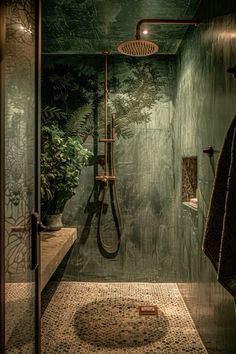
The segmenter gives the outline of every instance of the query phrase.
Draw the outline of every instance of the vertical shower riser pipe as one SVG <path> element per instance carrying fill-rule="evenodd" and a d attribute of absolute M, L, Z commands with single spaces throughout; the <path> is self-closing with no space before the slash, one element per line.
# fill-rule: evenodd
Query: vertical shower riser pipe
<path fill-rule="evenodd" d="M 108 76 L 108 65 L 107 61 L 108 57 L 108 52 L 105 51 L 104 54 L 104 96 L 104 138 L 107 139 L 108 139 L 107 133 L 108 117 L 108 102 L 107 104 L 108 98 L 108 86 L 107 82 Z M 104 174 L 106 177 L 107 173 L 107 162 L 108 164 L 107 155 L 107 143 L 104 143 L 104 156 L 105 160 L 104 169 Z"/>

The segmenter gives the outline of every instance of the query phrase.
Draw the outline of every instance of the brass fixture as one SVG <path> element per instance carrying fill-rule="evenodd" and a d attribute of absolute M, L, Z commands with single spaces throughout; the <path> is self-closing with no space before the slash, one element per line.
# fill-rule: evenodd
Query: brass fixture
<path fill-rule="evenodd" d="M 145 305 L 147 306 L 140 305 L 142 306 L 138 306 L 139 312 L 139 314 L 140 316 L 147 315 L 157 316 L 158 314 L 158 309 L 156 305 Z"/>
<path fill-rule="evenodd" d="M 137 39 L 139 40 L 128 40 L 123 42 L 118 45 L 117 50 L 122 54 L 132 56 L 147 56 L 151 55 L 155 53 L 159 50 L 159 47 L 153 42 L 145 40 Z"/>
<path fill-rule="evenodd" d="M 104 182 L 105 181 L 110 181 L 108 180 L 113 181 L 117 178 L 115 176 L 107 175 L 99 175 L 101 176 L 96 176 L 96 180 L 98 181 L 102 181 Z"/>
<path fill-rule="evenodd" d="M 107 82 L 108 70 L 108 65 L 107 61 L 108 53 L 106 50 L 103 54 L 104 54 L 104 83 L 104 115 L 105 119 L 104 126 L 104 138 L 99 138 L 99 140 L 97 141 L 104 143 L 104 150 L 103 161 L 104 175 L 99 175 L 94 178 L 98 181 L 106 182 L 110 180 L 110 181 L 114 181 L 115 180 L 115 176 L 110 176 L 107 170 L 108 168 L 108 149 L 107 144 L 110 143 L 114 143 L 115 141 L 113 128 L 112 133 L 112 137 L 108 139 L 108 128 L 107 130 L 108 124 L 108 102 L 107 104 L 108 98 L 108 86 Z"/>
<path fill-rule="evenodd" d="M 199 23 L 199 21 L 185 20 L 174 20 L 152 19 L 142 19 L 137 23 L 136 28 L 136 35 L 134 40 L 127 40 L 121 43 L 117 46 L 117 50 L 122 54 L 130 56 L 148 56 L 153 54 L 157 52 L 159 49 L 158 45 L 151 41 L 149 41 L 141 39 L 141 27 L 144 23 L 155 24 L 171 24 L 192 25 L 197 26 Z"/>
<path fill-rule="evenodd" d="M 107 142 L 108 143 L 115 142 L 115 139 L 114 138 L 110 139 L 106 138 L 101 138 L 100 137 L 99 142 Z"/>

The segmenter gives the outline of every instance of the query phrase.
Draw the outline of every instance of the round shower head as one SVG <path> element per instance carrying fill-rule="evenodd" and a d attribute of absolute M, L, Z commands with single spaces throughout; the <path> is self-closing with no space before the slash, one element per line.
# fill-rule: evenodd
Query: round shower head
<path fill-rule="evenodd" d="M 121 53 L 125 55 L 132 56 L 147 56 L 151 55 L 155 53 L 159 50 L 159 47 L 153 42 L 141 39 L 136 39 L 134 40 L 128 40 L 121 43 L 117 46 L 117 50 Z"/>

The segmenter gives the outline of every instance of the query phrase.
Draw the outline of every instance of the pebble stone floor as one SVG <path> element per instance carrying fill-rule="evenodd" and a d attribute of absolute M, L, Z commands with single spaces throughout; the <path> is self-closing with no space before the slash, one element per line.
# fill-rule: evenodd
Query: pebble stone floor
<path fill-rule="evenodd" d="M 179 354 L 190 353 L 208 354 L 203 344 L 176 284 L 164 283 L 99 283 L 77 282 L 51 282 L 47 288 L 43 299 L 45 309 L 42 319 L 42 354 L 90 354 L 94 353 L 113 354 L 123 353 L 132 354 Z M 158 305 L 158 316 L 139 316 L 138 305 Z M 48 301 L 47 308 L 45 305 Z"/>
<path fill-rule="evenodd" d="M 34 346 L 33 339 L 35 334 L 34 333 L 34 283 L 7 283 L 5 286 L 6 299 L 5 314 L 6 323 L 7 325 L 5 329 L 6 347 L 6 353 L 13 354 L 30 354 L 34 351 Z"/>

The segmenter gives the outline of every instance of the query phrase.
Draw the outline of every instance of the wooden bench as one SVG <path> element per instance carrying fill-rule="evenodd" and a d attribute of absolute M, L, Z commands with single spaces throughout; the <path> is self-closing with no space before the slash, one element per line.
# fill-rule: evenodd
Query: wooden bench
<path fill-rule="evenodd" d="M 42 232 L 40 235 L 41 239 L 41 291 L 43 289 L 59 265 L 63 259 L 74 243 L 77 237 L 77 228 L 62 228 L 61 230 L 55 231 Z"/>

